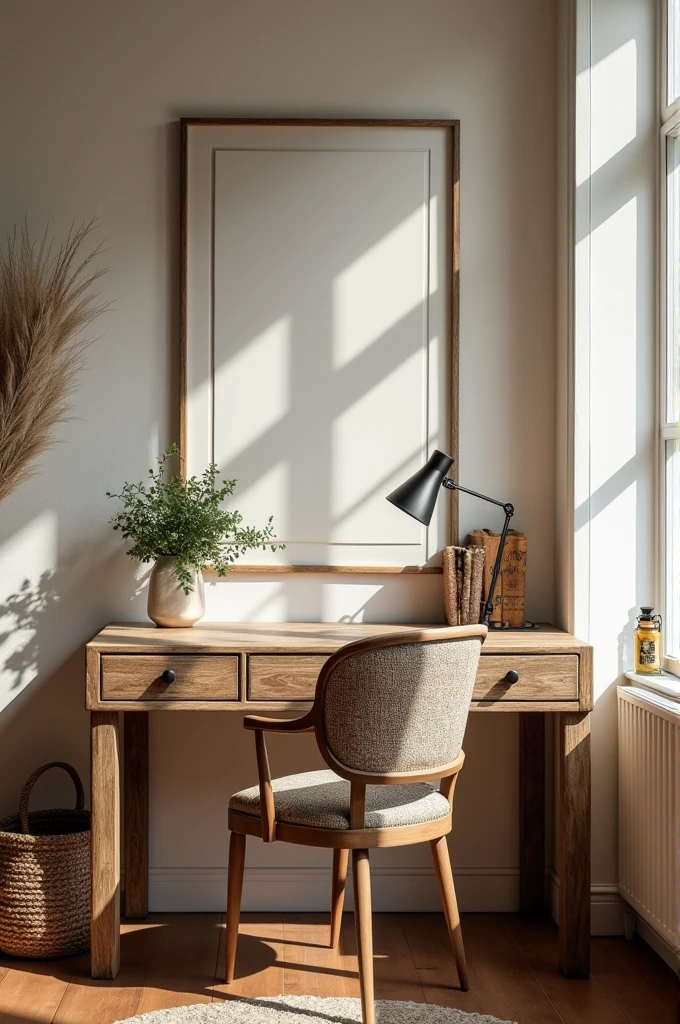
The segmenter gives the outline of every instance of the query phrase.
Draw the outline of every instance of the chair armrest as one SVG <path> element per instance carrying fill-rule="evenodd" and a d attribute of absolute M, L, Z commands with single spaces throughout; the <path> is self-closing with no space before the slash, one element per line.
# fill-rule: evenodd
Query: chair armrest
<path fill-rule="evenodd" d="M 314 731 L 314 717 L 311 711 L 301 718 L 284 720 L 252 715 L 244 717 L 244 728 L 254 731 L 256 748 L 260 796 L 260 810 L 262 830 L 262 839 L 266 842 L 274 842 L 276 837 L 276 818 L 275 805 L 264 732 L 297 733 Z"/>
<path fill-rule="evenodd" d="M 253 715 L 245 716 L 243 724 L 245 729 L 258 731 L 288 733 L 298 733 L 314 731 L 314 724 L 311 712 L 300 718 L 283 720 Z"/>
<path fill-rule="evenodd" d="M 271 842 L 275 841 L 276 821 L 275 803 L 272 786 L 271 776 L 264 733 L 258 729 L 255 733 L 255 741 L 259 781 L 260 801 L 261 833 L 264 842 Z"/>

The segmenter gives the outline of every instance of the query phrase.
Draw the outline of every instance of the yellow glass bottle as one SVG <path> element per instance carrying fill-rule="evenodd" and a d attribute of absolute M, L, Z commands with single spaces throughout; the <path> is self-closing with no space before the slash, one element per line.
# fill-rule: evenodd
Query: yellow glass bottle
<path fill-rule="evenodd" d="M 653 607 L 642 606 L 640 615 L 637 620 L 638 624 L 634 633 L 635 671 L 641 674 L 659 674 L 661 670 L 662 637 L 661 630 L 661 615 L 653 615 Z"/>

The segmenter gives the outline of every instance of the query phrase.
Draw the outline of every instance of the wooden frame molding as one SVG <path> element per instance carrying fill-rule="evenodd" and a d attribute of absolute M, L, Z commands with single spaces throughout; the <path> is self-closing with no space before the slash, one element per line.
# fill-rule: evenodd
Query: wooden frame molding
<path fill-rule="evenodd" d="M 460 240 L 460 122 L 456 119 L 326 119 L 274 118 L 215 118 L 189 117 L 181 119 L 180 228 L 180 362 L 179 373 L 180 395 L 179 425 L 180 449 L 184 455 L 187 451 L 188 377 L 188 137 L 191 127 L 204 126 L 212 127 L 233 126 L 400 129 L 442 129 L 448 133 L 450 145 L 450 216 L 447 223 L 449 234 L 446 248 L 451 257 L 447 268 L 449 313 L 447 318 L 449 331 L 448 362 L 448 426 L 444 429 L 448 440 L 447 451 L 458 463 L 459 408 Z M 266 575 L 288 573 L 382 575 L 441 574 L 442 568 L 428 564 L 399 566 L 313 565 L 260 565 L 236 563 L 230 571 L 234 573 Z M 454 491 L 447 495 L 448 509 L 448 544 L 458 543 L 458 493 Z"/>
<path fill-rule="evenodd" d="M 240 564 L 236 561 L 229 570 L 229 574 L 258 574 L 262 575 L 300 573 L 374 575 L 379 574 L 408 575 L 443 574 L 443 567 L 426 565 L 390 566 L 304 565 L 268 565 Z M 217 574 L 209 568 L 203 570 L 206 575 L 212 574 L 217 579 Z"/>

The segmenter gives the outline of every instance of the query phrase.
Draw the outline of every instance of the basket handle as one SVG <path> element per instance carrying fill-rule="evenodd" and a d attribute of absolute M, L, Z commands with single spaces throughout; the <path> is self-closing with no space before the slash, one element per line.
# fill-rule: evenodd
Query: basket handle
<path fill-rule="evenodd" d="M 73 766 L 66 762 L 51 762 L 38 767 L 28 778 L 21 791 L 19 813 L 23 834 L 29 834 L 28 805 L 32 788 L 39 777 L 48 770 L 56 767 L 61 768 L 69 774 L 74 784 L 76 792 L 76 810 L 82 810 L 84 806 L 84 789 L 79 774 Z"/>

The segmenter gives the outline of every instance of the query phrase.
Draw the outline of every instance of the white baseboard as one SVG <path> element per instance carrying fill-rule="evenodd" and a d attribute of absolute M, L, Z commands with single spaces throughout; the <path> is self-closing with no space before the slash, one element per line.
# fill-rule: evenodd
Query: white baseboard
<path fill-rule="evenodd" d="M 640 936 L 676 973 L 680 974 L 680 951 L 671 946 L 651 925 L 640 916 L 636 914 L 636 931 Z"/>
<path fill-rule="evenodd" d="M 330 891 L 330 869 L 318 867 L 247 868 L 244 874 L 243 911 L 276 912 L 324 912 L 329 909 Z M 151 868 L 149 874 L 149 904 L 151 912 L 220 912 L 225 910 L 227 873 L 225 868 Z M 441 907 L 434 872 L 426 867 L 374 867 L 371 872 L 373 909 L 379 912 L 418 912 L 439 911 Z M 454 871 L 460 910 L 470 912 L 516 912 L 519 908 L 519 870 L 511 867 L 463 868 Z M 591 890 L 591 935 L 624 935 L 624 910 L 629 908 L 613 885 L 592 885 Z M 553 870 L 548 875 L 552 917 L 559 921 L 559 880 Z M 352 906 L 351 871 L 348 878 L 346 905 Z M 641 924 L 638 931 L 646 938 Z"/>
<path fill-rule="evenodd" d="M 309 912 L 328 911 L 330 903 L 330 868 L 246 868 L 242 905 L 244 911 L 272 911 Z M 223 868 L 151 868 L 149 874 L 149 908 L 155 912 L 219 912 L 225 909 L 227 873 Z M 428 912 L 441 910 L 434 872 L 428 868 L 396 868 L 376 867 L 371 870 L 373 910 L 378 911 Z M 486 912 L 514 912 L 519 907 L 519 872 L 517 868 L 461 868 L 454 871 L 460 910 Z M 346 906 L 352 907 L 351 872 L 347 891 Z"/>
<path fill-rule="evenodd" d="M 617 885 L 593 884 L 591 888 L 591 935 L 601 935 L 612 936 L 625 934 L 624 921 L 624 912 L 629 907 L 619 894 Z M 551 914 L 554 920 L 559 923 L 559 878 L 552 869 L 549 873 Z"/>

